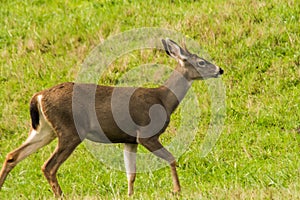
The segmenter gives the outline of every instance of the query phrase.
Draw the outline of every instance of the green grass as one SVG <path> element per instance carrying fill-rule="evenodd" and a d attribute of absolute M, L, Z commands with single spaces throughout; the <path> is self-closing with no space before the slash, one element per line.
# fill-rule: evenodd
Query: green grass
<path fill-rule="evenodd" d="M 160 27 L 178 31 L 198 42 L 209 54 L 214 62 L 226 71 L 222 79 L 226 89 L 226 119 L 223 132 L 212 152 L 204 158 L 200 156 L 199 147 L 209 124 L 210 110 L 210 101 L 205 84 L 201 82 L 194 83 L 193 87 L 197 93 L 202 116 L 199 125 L 199 132 L 187 152 L 178 159 L 178 170 L 182 187 L 181 196 L 172 196 L 171 191 L 172 186 L 169 167 L 151 173 L 138 174 L 135 186 L 135 194 L 132 199 L 300 199 L 300 191 L 299 130 L 300 124 L 300 59 L 299 30 L 300 3 L 294 0 L 252 1 L 247 0 L 237 1 L 232 0 L 226 1 L 122 1 L 90 2 L 76 1 L 27 1 L 4 1 L 0 3 L 0 159 L 3 163 L 6 154 L 21 144 L 26 138 L 30 123 L 28 103 L 32 95 L 36 92 L 62 82 L 75 80 L 82 62 L 92 49 L 108 37 L 133 28 L 150 27 Z M 125 173 L 108 168 L 97 160 L 81 145 L 59 170 L 58 178 L 67 199 L 126 199 L 127 183 Z M 56 142 L 53 143 L 21 162 L 9 175 L 0 192 L 0 199 L 45 199 L 54 198 L 50 188 L 40 169 L 55 147 Z M 125 65 L 130 68 L 157 59 L 167 61 L 167 56 L 163 52 L 143 51 L 121 59 L 113 64 L 114 70 L 110 71 L 102 83 L 114 85 L 119 76 L 126 71 Z"/>

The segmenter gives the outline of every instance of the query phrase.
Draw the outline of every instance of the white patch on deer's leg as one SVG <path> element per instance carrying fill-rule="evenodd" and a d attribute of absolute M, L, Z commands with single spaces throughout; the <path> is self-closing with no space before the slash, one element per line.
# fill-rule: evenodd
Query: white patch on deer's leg
<path fill-rule="evenodd" d="M 133 194 L 134 183 L 136 175 L 136 158 L 137 144 L 131 144 L 125 143 L 124 150 L 124 160 L 126 171 L 127 178 L 128 182 L 128 194 L 129 196 Z"/>
<path fill-rule="evenodd" d="M 35 138 L 37 134 L 38 134 L 36 130 L 32 129 L 31 130 L 28 137 L 25 142 L 26 143 L 28 143 Z"/>

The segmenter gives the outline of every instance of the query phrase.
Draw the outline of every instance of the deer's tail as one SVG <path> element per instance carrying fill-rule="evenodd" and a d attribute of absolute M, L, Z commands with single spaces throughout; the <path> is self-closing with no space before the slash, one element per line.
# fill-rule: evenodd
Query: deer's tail
<path fill-rule="evenodd" d="M 40 118 L 39 113 L 38 102 L 37 95 L 36 95 L 31 99 L 30 106 L 30 111 L 31 121 L 31 125 L 34 130 L 36 130 L 39 125 Z"/>

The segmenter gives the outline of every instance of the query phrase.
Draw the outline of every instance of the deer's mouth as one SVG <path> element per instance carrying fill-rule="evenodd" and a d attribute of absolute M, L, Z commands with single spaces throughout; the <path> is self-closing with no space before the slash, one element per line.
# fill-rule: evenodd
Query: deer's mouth
<path fill-rule="evenodd" d="M 216 72 L 210 75 L 209 75 L 202 77 L 202 79 L 215 78 L 219 78 L 224 72 L 224 70 L 220 68 L 219 71 Z"/>

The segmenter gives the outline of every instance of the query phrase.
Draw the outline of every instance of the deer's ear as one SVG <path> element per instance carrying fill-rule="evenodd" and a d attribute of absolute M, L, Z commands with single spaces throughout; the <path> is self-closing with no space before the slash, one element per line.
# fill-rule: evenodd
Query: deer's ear
<path fill-rule="evenodd" d="M 171 40 L 167 38 L 166 40 L 162 39 L 162 42 L 165 50 L 167 54 L 176 59 L 178 59 L 183 60 L 183 61 L 187 59 L 187 52 L 178 45 L 178 44 Z"/>

